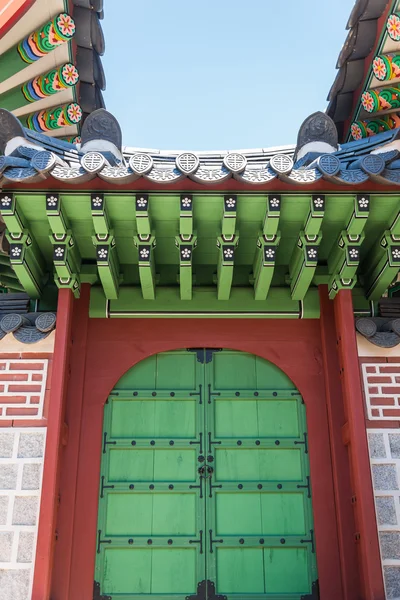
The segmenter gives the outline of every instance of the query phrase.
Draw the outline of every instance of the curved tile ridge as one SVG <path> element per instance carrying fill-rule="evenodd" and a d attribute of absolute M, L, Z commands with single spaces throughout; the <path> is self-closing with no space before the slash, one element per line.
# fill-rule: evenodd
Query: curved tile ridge
<path fill-rule="evenodd" d="M 277 179 L 294 186 L 309 186 L 322 178 L 334 184 L 354 186 L 369 180 L 384 184 L 400 185 L 400 129 L 382 133 L 371 138 L 339 145 L 333 120 L 324 113 L 315 113 L 306 119 L 300 129 L 296 146 L 290 146 L 233 151 L 220 151 L 204 152 L 148 150 L 139 148 L 123 147 L 120 127 L 115 117 L 102 108 L 88 116 L 82 131 L 82 144 L 78 146 L 26 130 L 19 124 L 14 116 L 6 110 L 0 109 L 0 150 L 4 155 L 0 157 L 0 184 L 40 181 L 49 177 L 71 184 L 80 184 L 96 177 L 113 184 L 126 184 L 142 178 L 157 184 L 166 185 L 188 178 L 198 183 L 212 186 L 232 178 L 245 184 L 264 185 Z"/>

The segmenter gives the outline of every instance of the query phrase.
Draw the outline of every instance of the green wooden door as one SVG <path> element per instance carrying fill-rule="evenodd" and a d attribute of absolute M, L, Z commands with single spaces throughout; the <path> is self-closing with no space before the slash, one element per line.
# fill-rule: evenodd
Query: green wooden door
<path fill-rule="evenodd" d="M 262 597 L 286 600 L 317 597 L 317 576 L 311 500 L 305 410 L 300 396 L 286 376 L 273 365 L 255 356 L 232 351 L 184 350 L 154 356 L 137 365 L 122 378 L 109 398 L 105 407 L 98 526 L 95 598 L 137 599 L 141 596 L 159 596 L 166 600 L 193 600 L 235 598 L 246 600 Z"/>

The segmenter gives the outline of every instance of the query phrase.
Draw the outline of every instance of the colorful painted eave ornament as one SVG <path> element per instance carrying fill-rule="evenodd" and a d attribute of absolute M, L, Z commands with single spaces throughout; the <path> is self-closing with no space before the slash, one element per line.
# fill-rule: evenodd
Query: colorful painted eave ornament
<path fill-rule="evenodd" d="M 47 73 L 47 74 L 39 76 L 28 82 L 22 86 L 22 92 L 28 102 L 35 102 L 45 97 L 50 96 L 70 87 L 75 86 L 79 81 L 79 74 L 77 68 L 72 63 L 67 63 L 62 66 Z"/>
<path fill-rule="evenodd" d="M 69 103 L 71 104 L 50 109 L 39 111 L 26 117 L 26 124 L 29 129 L 39 132 L 46 132 L 55 130 L 61 128 L 79 124 L 82 118 L 82 108 L 76 103 Z"/>
<path fill-rule="evenodd" d="M 50 52 L 63 43 L 72 39 L 75 34 L 76 26 L 72 17 L 66 13 L 62 13 L 47 23 L 39 30 L 31 34 L 19 43 L 17 49 L 20 56 L 26 63 L 32 63 L 38 60 Z"/>

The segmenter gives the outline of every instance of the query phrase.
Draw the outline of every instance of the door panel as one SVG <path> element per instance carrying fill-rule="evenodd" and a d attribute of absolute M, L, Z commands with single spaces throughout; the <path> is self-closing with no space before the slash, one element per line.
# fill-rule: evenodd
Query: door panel
<path fill-rule="evenodd" d="M 254 356 L 230 351 L 185 351 L 156 355 L 137 365 L 121 379 L 105 406 L 97 546 L 96 577 L 102 595 L 127 600 L 139 600 L 138 596 L 162 595 L 163 600 L 222 600 L 232 595 L 239 600 L 257 600 L 258 595 L 273 600 L 292 600 L 311 595 L 317 578 L 312 515 L 305 409 L 300 396 L 288 378 L 274 366 Z"/>

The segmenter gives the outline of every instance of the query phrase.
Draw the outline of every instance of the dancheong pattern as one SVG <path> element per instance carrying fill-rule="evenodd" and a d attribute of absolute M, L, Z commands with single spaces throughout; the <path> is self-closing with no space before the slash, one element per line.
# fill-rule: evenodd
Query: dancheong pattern
<path fill-rule="evenodd" d="M 397 42 L 400 41 L 400 13 L 394 13 L 389 16 L 386 27 L 387 27 L 387 31 L 389 35 L 392 40 Z"/>
<path fill-rule="evenodd" d="M 59 45 L 69 40 L 74 36 L 76 29 L 75 23 L 72 17 L 66 13 L 62 13 L 47 23 L 39 30 L 31 34 L 26 38 L 20 42 L 17 48 L 19 54 L 24 61 L 28 63 L 32 63 L 36 61 L 53 50 Z"/>
<path fill-rule="evenodd" d="M 400 116 L 396 114 L 389 114 L 381 118 L 377 118 L 369 121 L 354 121 L 351 126 L 351 135 L 354 140 L 358 140 L 369 137 L 373 135 L 400 127 Z"/>
<path fill-rule="evenodd" d="M 400 54 L 387 54 L 385 55 L 378 55 L 374 58 L 373 63 L 373 72 L 376 78 L 380 81 L 387 81 L 399 77 L 400 73 Z"/>
<path fill-rule="evenodd" d="M 55 94 L 64 89 L 72 87 L 78 83 L 79 79 L 78 71 L 74 65 L 70 63 L 67 63 L 62 66 L 47 73 L 47 74 L 36 77 L 22 86 L 22 92 L 27 100 L 30 102 L 34 102 L 48 96 Z"/>
<path fill-rule="evenodd" d="M 373 113 L 378 111 L 387 109 L 400 108 L 400 89 L 397 85 L 396 87 L 389 87 L 379 90 L 369 90 L 364 92 L 361 100 L 363 108 L 369 113 Z"/>
<path fill-rule="evenodd" d="M 28 116 L 27 119 L 27 124 L 29 128 L 39 132 L 45 132 L 72 125 L 74 125 L 80 122 L 82 118 L 82 109 L 77 103 L 71 103 L 65 106 L 54 108 L 50 110 L 43 110 Z"/>

